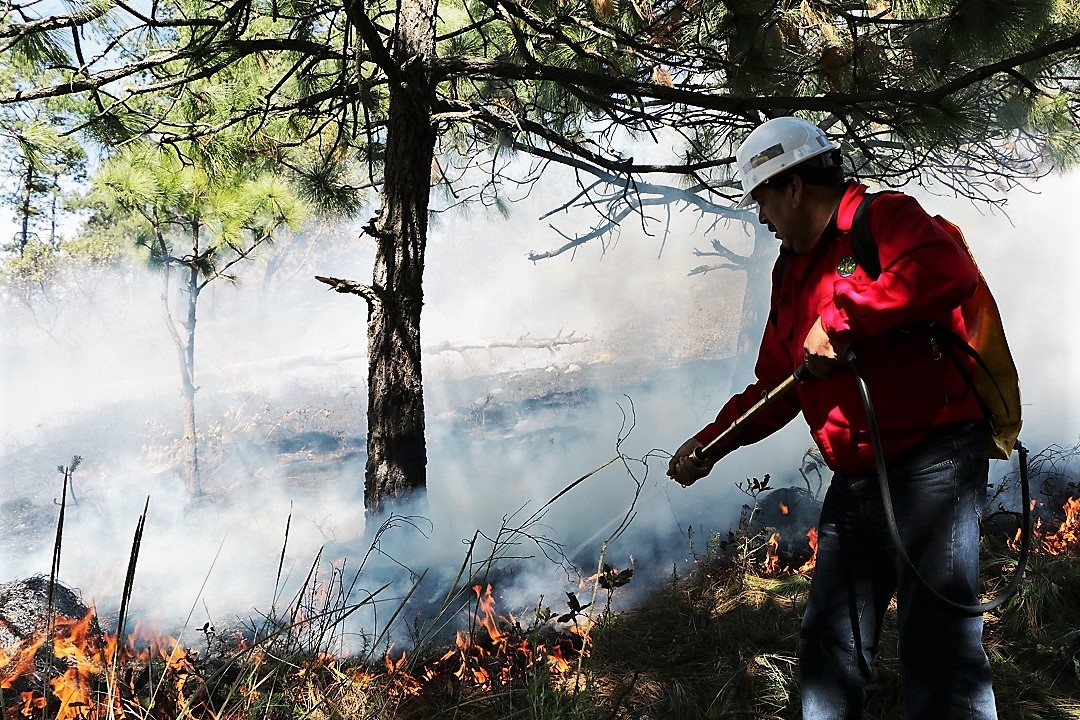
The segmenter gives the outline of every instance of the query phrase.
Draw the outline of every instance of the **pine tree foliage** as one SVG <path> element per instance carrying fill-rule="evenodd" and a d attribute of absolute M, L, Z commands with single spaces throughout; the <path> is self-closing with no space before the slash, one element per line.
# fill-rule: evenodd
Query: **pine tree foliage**
<path fill-rule="evenodd" d="M 539 0 L 445 0 L 438 5 L 435 53 L 422 59 L 434 84 L 442 163 L 436 180 L 454 187 L 468 167 L 496 168 L 511 148 L 547 162 L 598 169 L 624 180 L 655 170 L 692 177 L 691 188 L 718 202 L 734 197 L 732 147 L 752 127 L 771 115 L 798 113 L 822 124 L 841 138 L 859 176 L 891 183 L 934 175 L 968 196 L 987 198 L 1010 184 L 1071 162 L 1076 138 L 1076 68 L 1080 21 L 1075 4 L 1064 0 L 861 0 L 857 2 L 770 0 Z M 264 153 L 288 165 L 315 199 L 348 209 L 348 192 L 379 185 L 390 86 L 402 80 L 398 51 L 392 44 L 397 5 L 386 0 L 338 3 L 321 0 L 171 0 L 146 10 L 103 2 L 73 4 L 66 15 L 37 16 L 38 4 L 10 5 L 0 26 L 2 49 L 27 67 L 63 75 L 57 80 L 4 86 L 0 101 L 9 107 L 80 90 L 97 106 L 82 127 L 113 144 L 141 134 L 211 143 L 223 129 L 237 125 L 261 139 Z M 189 131 L 162 120 L 162 105 L 144 98 L 177 96 L 185 85 L 224 72 L 248 81 L 217 85 L 219 92 L 189 93 L 198 121 Z M 659 146 L 657 163 L 634 160 L 643 143 Z M 452 197 L 495 197 L 470 184 Z"/>
<path fill-rule="evenodd" d="M 43 243 L 55 251 L 63 241 L 57 229 L 58 218 L 63 209 L 63 181 L 78 181 L 84 177 L 86 152 L 77 139 L 63 132 L 55 120 L 78 111 L 79 101 L 70 97 L 49 98 L 38 105 L 6 108 L 7 112 L 0 112 L 0 164 L 7 172 L 0 193 L 0 201 L 9 208 L 17 226 L 15 233 L 2 241 L 3 249 L 22 256 L 30 243 Z M 6 67 L 0 68 L 0 88 L 7 89 L 15 87 L 26 68 L 15 55 Z M 57 73 L 49 73 L 45 77 L 58 78 Z"/>
<path fill-rule="evenodd" d="M 253 126 L 230 122 L 233 113 L 258 101 L 249 90 L 255 76 L 242 64 L 214 78 L 185 84 L 169 98 L 147 94 L 125 108 L 127 128 L 156 116 L 159 128 L 128 139 L 107 158 L 94 176 L 91 204 L 100 216 L 128 215 L 127 224 L 150 266 L 161 272 L 164 321 L 178 354 L 184 407 L 185 483 L 193 496 L 202 494 L 195 406 L 196 330 L 200 293 L 214 281 L 238 282 L 236 270 L 271 243 L 279 230 L 298 226 L 309 215 L 309 206 L 277 170 L 275 133 L 289 134 L 276 123 Z M 208 123 L 223 129 L 206 135 L 199 129 Z M 155 142 L 164 132 L 170 136 L 170 143 Z"/>

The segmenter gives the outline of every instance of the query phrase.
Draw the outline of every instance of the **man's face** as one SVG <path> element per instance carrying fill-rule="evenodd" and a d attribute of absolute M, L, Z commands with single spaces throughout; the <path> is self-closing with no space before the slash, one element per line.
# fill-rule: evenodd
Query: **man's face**
<path fill-rule="evenodd" d="M 797 253 L 804 253 L 809 251 L 816 241 L 817 237 L 808 237 L 806 222 L 799 212 L 802 186 L 797 178 L 789 177 L 779 181 L 760 185 L 752 191 L 751 198 L 758 204 L 758 220 L 764 225 L 779 239 L 784 247 Z"/>

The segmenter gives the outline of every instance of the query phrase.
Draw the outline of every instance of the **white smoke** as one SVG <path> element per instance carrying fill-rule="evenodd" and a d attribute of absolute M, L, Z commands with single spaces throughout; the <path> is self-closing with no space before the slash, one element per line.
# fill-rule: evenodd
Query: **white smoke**
<path fill-rule="evenodd" d="M 316 274 L 364 280 L 370 276 L 371 247 L 350 229 L 346 251 L 309 264 L 270 297 L 260 296 L 257 271 L 238 288 L 217 286 L 201 306 L 196 378 L 208 450 L 238 425 L 265 439 L 208 480 L 211 500 L 191 505 L 162 447 L 176 440 L 180 405 L 175 354 L 162 323 L 154 278 L 130 277 L 65 306 L 51 338 L 8 304 L 4 311 L 0 429 L 5 439 L 0 465 L 5 525 L 0 581 L 49 570 L 60 477 L 55 468 L 82 454 L 65 528 L 60 577 L 108 609 L 119 602 L 132 534 L 147 497 L 151 500 L 135 583 L 135 609 L 166 624 L 249 615 L 270 606 L 288 521 L 284 568 L 295 587 L 321 547 L 327 560 L 347 556 L 355 565 L 367 550 L 362 503 L 362 463 L 344 458 L 316 481 L 297 485 L 268 454 L 277 428 L 362 434 L 365 399 L 365 309 L 360 298 L 332 293 L 311 278 Z M 691 254 L 720 232 L 745 233 L 738 225 L 704 235 L 689 218 L 678 218 L 666 242 L 627 222 L 615 247 L 593 246 L 533 264 L 525 253 L 553 248 L 563 241 L 536 217 L 562 199 L 552 190 L 508 218 L 449 218 L 434 226 L 427 259 L 424 343 L 478 344 L 491 339 L 588 337 L 589 342 L 544 349 L 508 348 L 431 353 L 424 357 L 430 445 L 426 535 L 401 527 L 386 536 L 383 549 L 416 572 L 433 569 L 422 594 L 446 593 L 440 582 L 455 575 L 476 529 L 488 535 L 528 517 L 571 482 L 615 456 L 615 440 L 635 422 L 620 451 L 639 459 L 655 448 L 671 451 L 712 417 L 726 398 L 743 288 L 741 275 L 724 271 L 687 277 L 700 260 Z M 1080 310 L 1073 285 L 1080 253 L 1068 210 L 1080 176 L 1042 180 L 1035 194 L 1014 193 L 1005 216 L 980 214 L 966 202 L 921 194 L 925 206 L 960 223 L 998 299 L 1022 377 L 1028 446 L 1075 442 L 1080 432 L 1077 344 Z M 666 457 L 629 465 L 642 486 L 631 528 L 609 549 L 608 562 L 623 568 L 633 561 L 642 577 L 668 574 L 690 558 L 690 535 L 700 551 L 709 531 L 726 531 L 747 499 L 733 485 L 769 472 L 779 484 L 800 482 L 796 468 L 811 439 L 798 418 L 780 434 L 726 458 L 709 478 L 686 490 L 665 479 Z M 635 479 L 616 461 L 559 500 L 529 532 L 559 541 L 587 575 L 593 571 L 601 543 L 615 530 L 635 496 Z M 523 607 L 577 585 L 527 542 L 517 551 L 537 559 L 511 582 Z M 399 566 L 386 562 L 377 571 L 406 576 Z M 570 232 L 577 217 L 554 218 Z"/>

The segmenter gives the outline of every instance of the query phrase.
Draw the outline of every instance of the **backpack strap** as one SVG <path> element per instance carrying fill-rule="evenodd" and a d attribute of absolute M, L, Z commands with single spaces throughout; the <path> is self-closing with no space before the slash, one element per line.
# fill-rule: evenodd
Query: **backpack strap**
<path fill-rule="evenodd" d="M 870 230 L 870 206 L 879 193 L 866 192 L 863 196 L 853 218 L 851 233 L 851 241 L 856 261 L 871 279 L 877 279 L 882 271 L 876 243 Z"/>

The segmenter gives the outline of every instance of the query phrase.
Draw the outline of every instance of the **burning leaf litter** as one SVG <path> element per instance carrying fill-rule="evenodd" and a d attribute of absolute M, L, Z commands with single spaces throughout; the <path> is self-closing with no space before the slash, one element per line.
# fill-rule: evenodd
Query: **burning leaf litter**
<path fill-rule="evenodd" d="M 1080 497 L 1070 497 L 1065 500 L 1063 507 L 1063 518 L 1057 529 L 1052 532 L 1047 532 L 1042 518 L 1037 519 L 1032 529 L 1033 543 L 1034 552 L 1056 557 L 1064 556 L 1080 552 Z M 1018 529 L 1014 537 L 1009 543 L 1010 550 L 1018 551 L 1020 543 L 1022 531 Z M 1037 503 L 1033 499 L 1032 507 L 1033 511 Z"/>
<path fill-rule="evenodd" d="M 614 639 L 632 629 L 637 620 L 616 618 L 598 648 L 588 604 L 567 592 L 565 613 L 540 613 L 527 630 L 515 616 L 498 614 L 492 585 L 474 584 L 466 628 L 457 633 L 454 645 L 426 659 L 391 648 L 375 666 L 316 652 L 295 658 L 239 633 L 218 635 L 208 622 L 202 629 L 208 647 L 203 654 L 165 635 L 139 627 L 122 641 L 101 631 L 94 609 L 84 607 L 72 592 L 58 585 L 52 588 L 51 614 L 41 615 L 42 598 L 49 598 L 48 579 L 39 577 L 0 586 L 0 702 L 4 720 L 190 719 L 227 720 L 271 717 L 273 706 L 290 706 L 311 714 L 328 703 L 354 708 L 350 715 L 359 719 L 429 717 L 421 707 L 498 697 L 537 680 L 552 687 L 591 687 L 605 703 L 638 708 L 636 717 L 651 718 L 641 694 L 662 693 L 636 668 L 654 649 L 623 653 Z M 738 542 L 729 543 L 726 553 L 743 556 L 724 571 L 703 571 L 701 578 L 718 597 L 693 624 L 721 622 L 725 638 L 736 626 L 751 630 L 751 639 L 765 637 L 752 629 L 758 621 L 797 628 L 798 602 L 816 560 L 816 527 L 806 533 L 811 556 L 800 565 L 797 557 L 781 562 L 781 533 L 756 534 L 744 528 Z M 768 645 L 733 648 L 714 638 L 715 648 L 699 647 L 686 658 L 712 651 L 711 673 L 735 672 L 713 695 L 713 702 L 743 708 L 746 697 L 760 696 L 753 711 L 775 713 L 791 703 L 794 684 L 793 658 L 780 637 Z M 1051 532 L 1037 525 L 1035 551 L 1046 558 L 1074 557 L 1080 550 L 1080 498 L 1066 499 L 1061 524 Z M 1029 662 L 1080 663 L 1080 647 L 1060 633 L 1040 640 L 1038 653 L 1017 653 L 1016 666 Z M 611 591 L 629 582 L 634 570 L 603 565 L 601 572 L 586 581 Z M 670 638 L 654 637 L 647 641 L 665 654 L 661 666 L 671 662 L 676 633 Z M 1024 609 L 1020 604 L 990 626 L 991 632 L 1004 631 Z M 1017 671 L 1003 660 L 999 664 L 1004 697 Z M 606 667 L 614 647 L 622 664 L 630 661 L 629 677 Z M 657 676 L 655 683 L 687 683 L 689 675 L 670 680 Z M 747 690 L 768 679 L 768 695 Z M 722 670 L 735 658 L 744 658 L 745 667 Z M 10 590 L 17 584 L 24 600 L 12 602 Z M 759 619 L 774 597 L 785 599 Z M 779 502 L 778 513 L 786 518 L 792 509 Z M 18 608 L 13 619 L 2 614 L 8 607 Z M 698 645 L 693 643 L 678 651 L 679 658 Z M 651 635 L 665 627 L 654 620 Z M 706 690 L 713 685 L 698 677 Z"/>
<path fill-rule="evenodd" d="M 496 611 L 492 585 L 473 585 L 476 608 L 469 621 L 470 629 L 458 631 L 454 648 L 418 668 L 407 652 L 388 650 L 380 667 L 338 668 L 342 661 L 322 652 L 302 661 L 287 660 L 284 677 L 271 679 L 271 667 L 282 670 L 272 652 L 238 634 L 227 640 L 217 637 L 208 623 L 203 629 L 208 641 L 218 640 L 215 650 L 204 655 L 181 644 L 177 639 L 138 628 L 123 642 L 100 631 L 95 610 L 88 607 L 81 618 L 70 618 L 54 612 L 52 626 L 38 622 L 24 638 L 8 640 L 0 650 L 0 697 L 4 720 L 89 720 L 99 718 L 169 718 L 194 717 L 214 719 L 247 717 L 282 680 L 294 693 L 321 673 L 350 686 L 353 692 L 378 692 L 397 702 L 417 697 L 436 685 L 468 686 L 485 693 L 522 681 L 536 673 L 555 680 L 569 673 L 576 662 L 589 656 L 591 625 L 573 594 L 568 593 L 570 614 L 527 630 L 512 616 L 500 616 Z M 38 587 L 45 578 L 35 578 L 30 587 Z M 232 682 L 223 692 L 222 681 Z"/>

